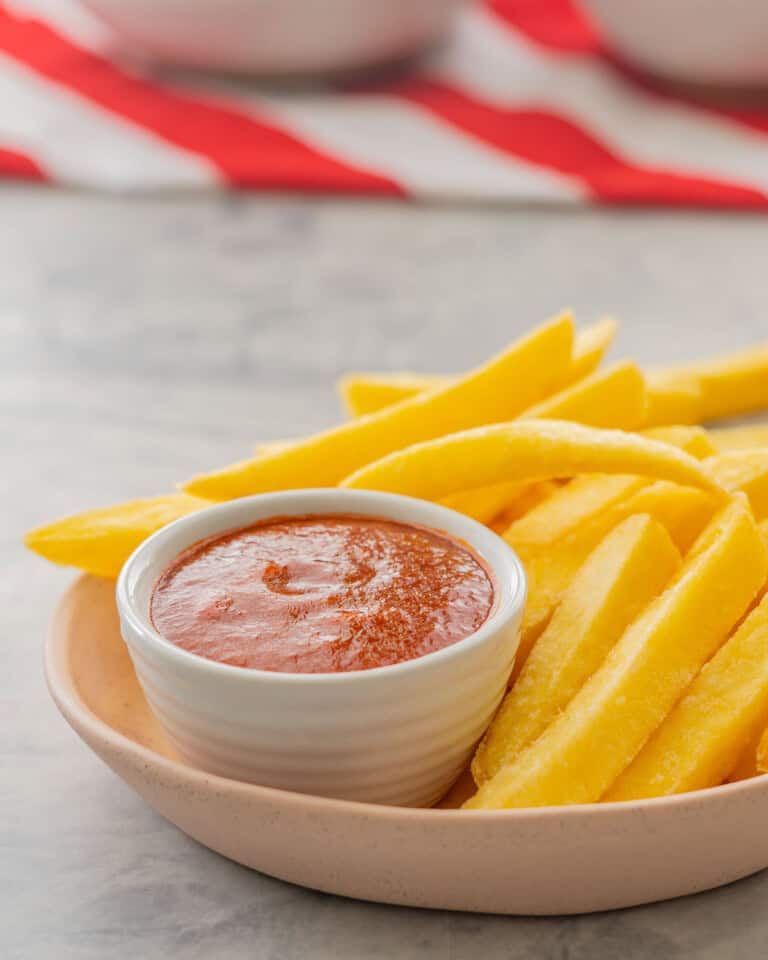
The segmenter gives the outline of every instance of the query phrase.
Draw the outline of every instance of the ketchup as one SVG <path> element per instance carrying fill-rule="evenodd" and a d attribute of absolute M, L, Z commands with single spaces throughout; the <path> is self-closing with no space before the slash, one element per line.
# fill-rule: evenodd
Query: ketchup
<path fill-rule="evenodd" d="M 421 526 L 374 517 L 336 514 L 272 518 L 243 529 L 210 538 L 188 548 L 161 574 L 151 595 L 150 614 L 154 628 L 169 641 L 199 656 L 240 667 L 291 673 L 335 672 L 364 670 L 410 660 L 451 645 L 475 632 L 488 617 L 494 603 L 494 585 L 487 565 L 472 549 L 443 533 Z"/>

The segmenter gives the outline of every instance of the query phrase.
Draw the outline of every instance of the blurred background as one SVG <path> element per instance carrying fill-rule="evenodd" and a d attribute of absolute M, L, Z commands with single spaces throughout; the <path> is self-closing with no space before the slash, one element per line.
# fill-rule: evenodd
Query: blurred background
<path fill-rule="evenodd" d="M 541 921 L 460 917 L 356 904 L 293 888 L 221 860 L 172 830 L 94 760 L 61 723 L 44 691 L 38 653 L 54 603 L 71 576 L 19 550 L 23 531 L 62 514 L 165 490 L 182 477 L 243 456 L 256 442 L 310 432 L 340 417 L 331 381 L 346 369 L 456 371 L 479 362 L 533 324 L 569 305 L 582 323 L 611 312 L 623 323 L 614 353 L 654 364 L 690 359 L 768 339 L 765 267 L 768 244 L 768 5 L 758 0 L 408 0 L 5 0 L 0 7 L 0 443 L 1 451 L 0 589 L 6 642 L 0 654 L 8 682 L 0 699 L 0 879 L 12 879 L 0 901 L 0 955 L 4 960 L 199 957 L 449 956 L 470 949 L 489 957 L 562 957 L 566 935 L 571 958 L 752 957 L 765 934 L 765 877 L 704 897 L 604 918 Z"/>
<path fill-rule="evenodd" d="M 766 149 L 768 69 L 768 13 L 760 0 L 580 0 L 390 0 L 385 5 L 368 0 L 11 0 L 0 6 L 0 173 L 58 184 L 113 191 L 276 189 L 464 203 L 631 204 L 764 209 L 766 204 Z"/>

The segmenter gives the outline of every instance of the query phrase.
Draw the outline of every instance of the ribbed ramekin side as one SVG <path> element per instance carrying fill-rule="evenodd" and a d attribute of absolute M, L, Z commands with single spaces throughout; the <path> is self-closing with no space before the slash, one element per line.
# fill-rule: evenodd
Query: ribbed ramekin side
<path fill-rule="evenodd" d="M 282 712 L 263 707 L 255 697 L 252 711 L 235 722 L 224 689 L 220 698 L 202 697 L 197 704 L 178 672 L 133 650 L 133 659 L 139 680 L 155 715 L 182 756 L 203 770 L 228 777 L 307 793 L 404 805 L 422 805 L 433 801 L 445 791 L 463 766 L 503 695 L 509 670 L 509 660 L 480 653 L 454 676 L 447 674 L 440 683 L 425 686 L 420 696 L 400 699 L 393 684 L 391 702 L 384 701 L 385 708 L 367 711 L 362 699 L 354 728 L 350 728 L 348 714 L 334 715 L 331 705 L 320 722 L 302 707 L 300 696 Z"/>

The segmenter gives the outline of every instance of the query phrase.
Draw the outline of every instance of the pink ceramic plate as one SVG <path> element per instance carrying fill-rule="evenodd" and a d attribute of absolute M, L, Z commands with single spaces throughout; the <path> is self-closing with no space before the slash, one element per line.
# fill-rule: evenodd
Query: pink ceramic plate
<path fill-rule="evenodd" d="M 179 760 L 167 744 L 142 695 L 118 630 L 112 582 L 81 576 L 68 591 L 57 610 L 47 648 L 46 665 L 49 687 L 60 710 L 84 741 L 157 811 L 199 842 L 240 863 L 288 881 L 350 897 L 412 906 L 513 914 L 564 914 L 616 908 L 682 895 L 722 885 L 768 866 L 768 776 L 672 798 L 626 803 L 494 812 L 408 809 L 324 799 L 247 784 L 205 774 Z"/>

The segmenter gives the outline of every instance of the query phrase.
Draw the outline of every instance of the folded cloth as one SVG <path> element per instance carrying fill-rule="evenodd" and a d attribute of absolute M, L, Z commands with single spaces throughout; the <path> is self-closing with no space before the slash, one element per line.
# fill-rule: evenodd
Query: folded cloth
<path fill-rule="evenodd" d="M 112 52 L 109 37 L 73 0 L 0 0 L 0 174 L 89 188 L 128 191 L 241 188 L 353 193 L 430 200 L 684 205 L 768 209 L 768 110 L 714 108 L 671 94 L 618 62 L 571 0 L 483 0 L 462 10 L 450 40 L 421 60 L 415 68 L 373 84 L 325 83 L 310 91 L 266 88 L 248 81 L 175 74 L 119 59 Z"/>

